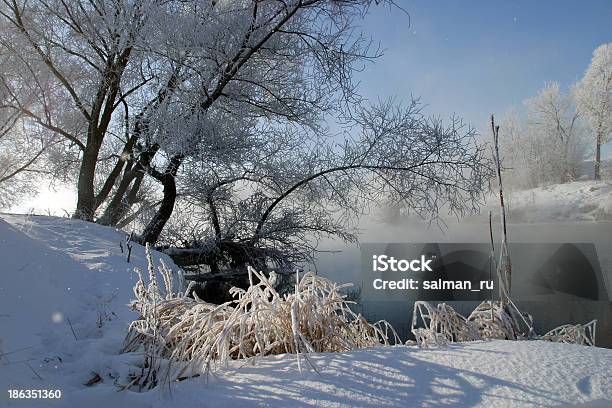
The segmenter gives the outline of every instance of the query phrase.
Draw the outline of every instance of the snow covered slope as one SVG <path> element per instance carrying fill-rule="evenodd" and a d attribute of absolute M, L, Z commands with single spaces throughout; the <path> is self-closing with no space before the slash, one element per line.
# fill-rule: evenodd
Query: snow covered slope
<path fill-rule="evenodd" d="M 0 408 L 8 403 L 7 389 L 32 388 L 48 388 L 52 383 L 67 392 L 73 387 L 83 388 L 81 383 L 89 379 L 92 372 L 112 360 L 112 356 L 120 351 L 127 327 L 136 315 L 125 305 L 133 296 L 132 288 L 135 280 L 134 266 L 146 270 L 145 248 L 134 243 L 129 264 L 126 252 L 122 252 L 119 242 L 127 240 L 125 234 L 114 229 L 76 220 L 62 218 L 1 214 L 0 221 Z M 155 260 L 162 258 L 174 271 L 179 270 L 167 256 L 155 252 Z"/>
<path fill-rule="evenodd" d="M 511 193 L 509 199 L 509 218 L 514 222 L 578 221 L 612 221 L 612 181 L 580 181 L 543 187 Z M 494 199 L 492 205 L 497 205 Z"/>
<path fill-rule="evenodd" d="M 194 378 L 145 393 L 117 390 L 116 379 L 125 377 L 143 359 L 138 355 L 119 354 L 127 325 L 136 316 L 125 306 L 132 297 L 133 267 L 145 268 L 144 248 L 135 244 L 130 264 L 118 245 L 125 235 L 109 228 L 70 219 L 0 215 L 0 340 L 0 407 L 193 407 L 244 406 L 425 407 L 555 406 L 612 407 L 612 350 L 542 342 L 513 342 L 499 341 L 466 343 L 435 350 L 421 350 L 411 346 L 384 347 L 343 353 L 309 355 L 318 372 L 308 369 L 299 373 L 294 355 L 272 356 L 254 361 L 235 361 L 226 369 L 208 378 Z M 61 389 L 61 400 L 10 400 L 7 389 Z M 100 374 L 100 381 L 89 387 L 82 384 L 94 377 Z M 170 260 L 165 261 L 177 270 Z"/>

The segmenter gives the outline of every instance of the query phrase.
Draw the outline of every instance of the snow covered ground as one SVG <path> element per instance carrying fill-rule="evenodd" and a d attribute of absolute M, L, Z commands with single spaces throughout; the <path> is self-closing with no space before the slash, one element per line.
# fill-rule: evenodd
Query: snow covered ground
<path fill-rule="evenodd" d="M 122 344 L 123 337 L 134 314 L 126 305 L 133 296 L 132 288 L 135 280 L 134 266 L 146 270 L 144 247 L 133 243 L 131 258 L 127 264 L 126 235 L 114 229 L 76 220 L 62 218 L 18 215 L 0 215 L 0 390 L 0 408 L 16 401 L 8 401 L 8 389 L 59 388 L 66 394 L 79 391 L 94 372 L 113 372 L 112 364 Z M 169 258 L 156 252 L 155 258 L 164 257 L 165 262 L 178 270 Z M 71 399 L 67 394 L 64 399 L 69 407 Z M 119 247 L 123 240 L 124 253 Z"/>
<path fill-rule="evenodd" d="M 509 218 L 514 222 L 579 221 L 612 221 L 612 179 L 602 181 L 580 181 L 514 192 L 509 195 Z M 498 205 L 494 199 L 489 205 Z"/>
<path fill-rule="evenodd" d="M 132 295 L 133 267 L 145 268 L 144 248 L 135 244 L 129 265 L 119 245 L 126 235 L 113 229 L 79 221 L 59 218 L 0 215 L 0 390 L 0 407 L 118 407 L 251 406 L 424 407 L 557 406 L 612 407 L 612 350 L 541 342 L 514 342 L 498 341 L 457 344 L 443 349 L 421 350 L 411 346 L 384 347 L 343 353 L 310 355 L 309 359 L 318 368 L 299 372 L 294 355 L 274 356 L 253 361 L 237 361 L 210 378 L 194 378 L 146 393 L 117 390 L 116 381 L 136 369 L 141 356 L 119 354 L 127 325 L 135 316 L 126 306 Z M 7 389 L 61 389 L 61 400 L 10 400 Z M 95 376 L 99 374 L 102 380 L 89 388 L 83 384 Z M 168 258 L 164 259 L 173 269 L 177 269 Z"/>
<path fill-rule="evenodd" d="M 311 355 L 310 360 L 318 367 L 320 374 L 314 371 L 298 373 L 295 356 L 286 355 L 263 359 L 254 367 L 243 367 L 226 370 L 203 389 L 200 381 L 180 382 L 174 390 L 174 395 L 187 406 L 200 406 L 202 399 L 230 406 L 250 406 L 255 405 L 280 407 L 299 406 L 352 407 L 436 407 L 553 406 L 562 405 L 579 406 L 590 401 L 598 400 L 600 407 L 612 407 L 612 350 L 535 341 L 530 342 L 489 341 L 458 344 L 442 349 L 421 350 L 413 346 L 399 346 L 334 354 Z"/>

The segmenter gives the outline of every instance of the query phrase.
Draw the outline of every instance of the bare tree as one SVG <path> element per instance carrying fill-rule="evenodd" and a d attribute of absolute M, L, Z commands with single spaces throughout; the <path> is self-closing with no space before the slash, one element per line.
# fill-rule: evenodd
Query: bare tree
<path fill-rule="evenodd" d="M 186 265 L 208 265 L 213 271 L 225 268 L 240 269 L 247 263 L 264 269 L 271 264 L 279 268 L 288 268 L 312 259 L 319 238 L 330 236 L 353 242 L 358 236 L 356 221 L 372 205 L 387 200 L 424 216 L 436 216 L 441 209 L 459 215 L 476 210 L 492 172 L 491 164 L 484 154 L 484 148 L 476 143 L 474 131 L 453 119 L 446 125 L 439 120 L 425 117 L 417 100 L 404 107 L 389 101 L 360 109 L 355 118 L 358 125 L 342 143 L 322 140 L 313 142 L 299 133 L 294 135 L 283 133 L 272 143 L 259 147 L 254 158 L 224 173 L 209 167 L 187 169 L 190 187 L 185 188 L 185 198 L 192 201 L 209 228 L 200 228 L 200 234 L 184 241 L 182 248 L 165 248 L 179 264 Z M 200 180 L 210 180 L 210 184 L 201 184 Z"/>
<path fill-rule="evenodd" d="M 570 96 L 561 93 L 558 82 L 550 82 L 536 96 L 524 102 L 528 111 L 528 126 L 535 137 L 543 141 L 545 146 L 539 154 L 543 154 L 546 150 L 557 156 L 547 158 L 557 169 L 552 169 L 552 173 L 557 175 L 562 183 L 576 179 L 577 168 L 582 159 L 580 150 L 581 142 L 578 135 L 579 127 L 579 115 Z M 540 161 L 544 158 L 540 155 Z"/>
<path fill-rule="evenodd" d="M 38 1 L 0 0 L 0 11 L 6 34 L 1 45 L 18 60 L 24 71 L 47 81 L 41 86 L 34 80 L 36 100 L 27 107 L 17 98 L 13 108 L 41 131 L 61 138 L 68 171 L 75 168 L 78 190 L 76 217 L 114 226 L 131 224 L 141 229 L 140 241 L 156 243 L 173 213 L 177 199 L 200 210 L 207 226 L 201 242 L 222 248 L 211 252 L 210 266 L 266 263 L 268 259 L 292 263 L 306 258 L 313 247 L 310 238 L 330 234 L 349 240 L 355 237 L 349 221 L 382 194 L 418 212 L 435 213 L 443 206 L 458 215 L 476 206 L 487 175 L 487 163 L 473 139 L 473 132 L 454 120 L 447 124 L 424 117 L 416 100 L 402 109 L 391 102 L 367 106 L 360 96 L 353 75 L 380 54 L 354 24 L 369 8 L 371 0 L 210 1 L 198 0 L 114 0 Z M 343 143 L 331 143 L 326 121 L 331 118 L 349 127 Z"/>
<path fill-rule="evenodd" d="M 338 107 L 338 98 L 328 98 L 338 92 L 346 103 L 357 99 L 351 77 L 355 62 L 375 56 L 367 53 L 368 45 L 352 24 L 369 6 L 370 0 L 318 0 L 215 2 L 200 0 L 75 1 L 49 0 L 36 1 L 2 0 L 0 10 L 3 26 L 3 50 L 21 63 L 23 70 L 52 80 L 35 91 L 39 97 L 30 109 L 20 102 L 14 105 L 40 128 L 65 138 L 68 151 L 77 149 L 76 156 L 78 199 L 75 217 L 93 221 L 99 208 L 107 208 L 99 221 L 116 225 L 127 215 L 141 189 L 145 175 L 161 185 L 165 193 L 156 215 L 142 234 L 145 240 L 154 241 L 171 213 L 174 202 L 174 179 L 183 161 L 192 154 L 199 139 L 209 137 L 204 127 L 189 127 L 207 116 L 220 118 L 222 113 L 230 111 L 245 117 L 289 121 L 307 126 L 315 124 L 317 113 Z M 182 127 L 186 134 L 171 130 L 171 124 Z"/>

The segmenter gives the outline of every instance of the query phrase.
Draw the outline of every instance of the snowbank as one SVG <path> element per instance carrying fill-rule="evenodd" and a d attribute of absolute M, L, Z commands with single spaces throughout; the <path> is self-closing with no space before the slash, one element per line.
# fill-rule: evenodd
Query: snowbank
<path fill-rule="evenodd" d="M 82 383 L 90 378 L 92 371 L 103 370 L 112 364 L 113 356 L 119 353 L 129 323 L 138 316 L 125 305 L 133 296 L 132 288 L 136 279 L 134 266 L 146 270 L 145 248 L 134 243 L 129 264 L 119 242 L 127 240 L 125 234 L 112 228 L 64 218 L 1 214 L 0 222 L 0 407 L 9 403 L 7 389 L 49 388 L 52 384 L 63 390 L 64 394 L 82 389 Z M 162 257 L 175 272 L 179 270 L 168 257 L 156 252 L 154 259 Z"/>
<path fill-rule="evenodd" d="M 144 393 L 117 390 L 116 379 L 123 378 L 143 360 L 141 355 L 119 354 L 129 321 L 136 317 L 125 305 L 132 298 L 133 266 L 145 268 L 144 248 L 135 244 L 129 265 L 119 246 L 125 235 L 113 229 L 79 221 L 57 218 L 1 215 L 0 221 L 0 334 L 2 355 L 0 359 L 0 407 L 119 407 L 250 406 L 416 407 L 423 406 L 481 407 L 498 406 L 550 406 L 564 404 L 571 406 L 612 407 L 612 350 L 553 343 L 492 341 L 457 344 L 443 349 L 422 350 L 411 346 L 381 347 L 352 352 L 312 354 L 308 356 L 319 372 L 309 368 L 299 373 L 295 355 L 282 355 L 253 360 L 232 361 L 229 367 L 208 378 L 194 378 L 171 384 L 171 389 L 157 389 Z M 61 389 L 61 400 L 9 400 L 7 389 Z M 82 384 L 95 377 L 94 373 L 100 374 L 100 381 L 89 387 Z M 176 268 L 166 257 L 169 267 Z"/>
<path fill-rule="evenodd" d="M 612 221 L 612 181 L 578 181 L 570 183 L 560 184 L 511 193 L 509 197 L 509 218 L 514 222 L 579 221 Z"/>

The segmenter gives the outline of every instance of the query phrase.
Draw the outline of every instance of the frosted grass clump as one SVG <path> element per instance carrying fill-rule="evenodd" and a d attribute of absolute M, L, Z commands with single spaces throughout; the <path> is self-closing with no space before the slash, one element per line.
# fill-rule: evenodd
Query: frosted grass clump
<path fill-rule="evenodd" d="M 412 332 L 415 336 L 418 345 L 425 348 L 430 347 L 434 345 L 439 346 L 445 345 L 450 342 L 463 341 L 470 341 L 480 339 L 477 325 L 456 312 L 452 307 L 444 303 L 438 304 L 436 308 L 424 301 L 416 301 L 414 307 L 412 325 Z M 424 327 L 416 327 L 421 325 Z"/>
<path fill-rule="evenodd" d="M 584 325 L 564 325 L 554 329 L 541 336 L 537 335 L 533 328 L 533 319 L 528 315 L 524 315 L 510 299 L 505 305 L 498 301 L 484 301 L 466 318 L 457 312 L 450 306 L 443 303 L 439 304 L 435 307 L 424 301 L 415 301 L 411 330 L 416 339 L 416 344 L 422 348 L 445 346 L 449 343 L 490 339 L 513 340 L 541 340 L 590 346 L 595 346 L 595 339 L 596 319 Z"/>
<path fill-rule="evenodd" d="M 558 327 L 550 331 L 541 337 L 542 340 L 546 340 L 556 342 L 575 344 L 590 346 L 595 346 L 596 324 L 598 320 L 593 320 L 585 324 L 571 325 L 569 324 Z"/>
<path fill-rule="evenodd" d="M 293 293 L 282 296 L 275 290 L 273 282 L 264 273 L 248 268 L 250 286 L 245 290 L 233 287 L 230 292 L 235 299 L 217 306 L 188 295 L 189 289 L 183 293 L 173 293 L 171 271 L 162 263 L 159 270 L 164 282 L 165 293 L 161 294 L 148 246 L 147 253 L 149 265 L 148 284 L 145 284 L 142 272 L 138 271 L 139 279 L 134 288 L 135 298 L 130 307 L 140 312 L 141 317 L 130 325 L 125 341 L 124 352 L 145 352 L 145 363 L 141 373 L 133 376 L 125 387 L 152 388 L 160 381 L 167 382 L 212 371 L 227 364 L 230 360 L 286 353 L 295 353 L 301 370 L 301 354 L 320 352 L 340 352 L 400 342 L 395 330 L 385 321 L 370 323 L 362 316 L 353 312 L 340 290 L 350 285 L 340 285 L 310 272 L 296 278 L 297 283 Z M 313 364 L 303 355 L 307 362 L 316 370 Z"/>

